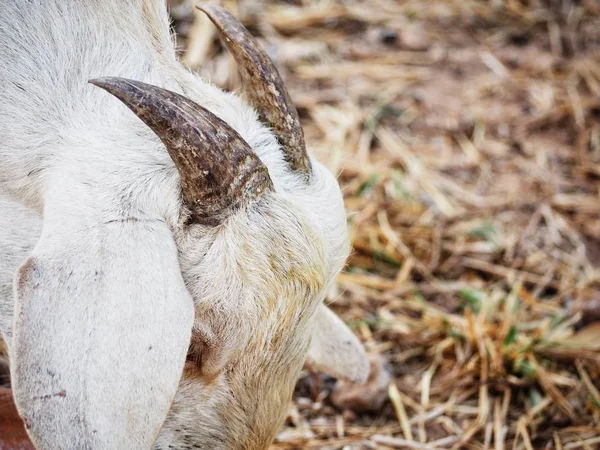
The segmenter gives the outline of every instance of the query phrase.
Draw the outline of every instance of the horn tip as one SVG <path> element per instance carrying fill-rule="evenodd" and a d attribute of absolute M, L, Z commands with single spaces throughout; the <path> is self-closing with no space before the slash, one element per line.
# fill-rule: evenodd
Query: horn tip
<path fill-rule="evenodd" d="M 107 91 L 110 93 L 114 93 L 115 90 L 122 85 L 119 81 L 119 79 L 115 77 L 102 77 L 88 80 L 88 83 L 98 87 Z"/>
<path fill-rule="evenodd" d="M 202 2 L 197 4 L 196 3 L 196 8 L 208 15 L 217 13 L 222 12 L 226 12 L 228 11 L 224 8 L 218 5 L 208 2 Z"/>
<path fill-rule="evenodd" d="M 202 10 L 206 8 L 210 8 L 212 6 L 218 6 L 208 2 L 200 2 L 195 5 L 197 9 L 198 9 Z"/>
<path fill-rule="evenodd" d="M 112 77 L 102 77 L 88 80 L 88 82 L 102 89 L 115 96 L 123 101 L 132 96 L 141 87 L 142 83 L 136 82 L 132 80 L 124 78 L 110 76 Z"/>
<path fill-rule="evenodd" d="M 101 77 L 99 78 L 90 79 L 89 78 L 88 83 L 101 87 L 111 80 L 111 77 Z"/>
<path fill-rule="evenodd" d="M 126 79 L 118 77 L 98 77 L 100 78 L 89 79 L 87 82 L 94 85 L 105 89 L 112 86 L 116 86 L 126 81 Z"/>

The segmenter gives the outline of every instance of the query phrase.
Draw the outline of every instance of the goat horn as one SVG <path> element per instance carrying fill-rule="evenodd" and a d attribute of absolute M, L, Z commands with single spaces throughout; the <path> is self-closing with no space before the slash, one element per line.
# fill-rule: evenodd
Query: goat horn
<path fill-rule="evenodd" d="M 257 109 L 262 119 L 273 129 L 281 144 L 287 160 L 292 170 L 309 176 L 311 171 L 310 161 L 306 151 L 304 137 L 298 114 L 285 87 L 282 79 L 275 65 L 255 39 L 236 18 L 223 8 L 212 4 L 204 3 L 196 7 L 206 14 L 219 30 L 225 43 L 238 65 L 247 94 Z"/>
<path fill-rule="evenodd" d="M 243 138 L 225 122 L 203 107 L 176 93 L 137 81 L 114 77 L 89 80 L 93 84 L 106 90 L 124 103 L 162 140 L 180 175 L 182 192 L 193 222 L 209 225 L 217 225 L 233 212 L 257 199 L 265 192 L 271 190 L 273 186 L 267 169 Z"/>

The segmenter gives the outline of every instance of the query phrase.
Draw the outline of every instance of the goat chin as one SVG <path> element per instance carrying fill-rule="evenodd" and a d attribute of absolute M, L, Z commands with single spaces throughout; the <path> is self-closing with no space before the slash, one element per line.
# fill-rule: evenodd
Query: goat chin
<path fill-rule="evenodd" d="M 179 448 L 196 449 L 267 448 L 284 419 L 295 381 L 309 351 L 318 370 L 364 382 L 369 366 L 359 341 L 322 303 L 328 287 L 343 265 L 349 249 L 343 200 L 335 178 L 312 157 L 310 180 L 292 170 L 277 138 L 251 105 L 190 73 L 177 61 L 163 0 L 37 0 L 26 2 L 0 1 L 0 181 L 0 330 L 8 349 L 15 402 L 35 448 L 154 449 Z M 273 189 L 214 225 L 190 222 L 190 207 L 183 201 L 180 176 L 162 141 L 126 107 L 108 93 L 89 84 L 88 79 L 116 76 L 140 81 L 181 94 L 209 111 L 238 133 L 268 170 Z M 315 324 L 329 332 L 313 333 Z"/>

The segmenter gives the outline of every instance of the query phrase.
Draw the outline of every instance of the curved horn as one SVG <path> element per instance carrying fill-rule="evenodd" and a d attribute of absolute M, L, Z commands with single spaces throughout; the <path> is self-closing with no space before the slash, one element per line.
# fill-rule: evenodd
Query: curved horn
<path fill-rule="evenodd" d="M 101 87 L 119 99 L 153 130 L 165 145 L 180 174 L 183 197 L 191 213 L 193 222 L 209 225 L 219 224 L 231 213 L 258 198 L 266 191 L 271 190 L 273 186 L 267 169 L 243 138 L 225 122 L 203 107 L 176 93 L 137 81 L 114 77 L 89 80 L 94 85 Z"/>
<path fill-rule="evenodd" d="M 216 5 L 204 3 L 196 6 L 206 14 L 219 30 L 225 43 L 238 65 L 248 96 L 257 109 L 263 120 L 273 129 L 281 144 L 287 160 L 293 170 L 309 176 L 311 171 L 310 161 L 306 151 L 304 137 L 298 114 L 285 87 L 282 79 L 275 65 L 251 34 L 245 29 L 243 25 L 226 10 Z"/>

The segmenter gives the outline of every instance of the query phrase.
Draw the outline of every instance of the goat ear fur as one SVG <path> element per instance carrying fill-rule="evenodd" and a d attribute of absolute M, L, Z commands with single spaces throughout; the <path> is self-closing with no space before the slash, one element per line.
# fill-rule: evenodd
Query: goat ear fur
<path fill-rule="evenodd" d="M 336 378 L 359 383 L 363 383 L 367 380 L 369 373 L 369 363 L 364 349 L 360 341 L 340 318 L 330 309 L 324 305 L 320 305 L 317 312 L 315 329 L 307 357 L 307 362 L 312 369 Z"/>
<path fill-rule="evenodd" d="M 11 373 L 16 404 L 36 448 L 55 448 L 58 442 L 71 448 L 118 449 L 150 448 L 156 438 L 171 405 L 183 370 L 193 322 L 193 304 L 180 273 L 175 244 L 168 228 L 162 221 L 149 219 L 84 222 L 72 216 L 49 219 L 51 212 L 46 211 L 42 236 L 32 253 L 16 273 L 14 282 L 15 300 L 14 336 L 11 348 Z"/>

